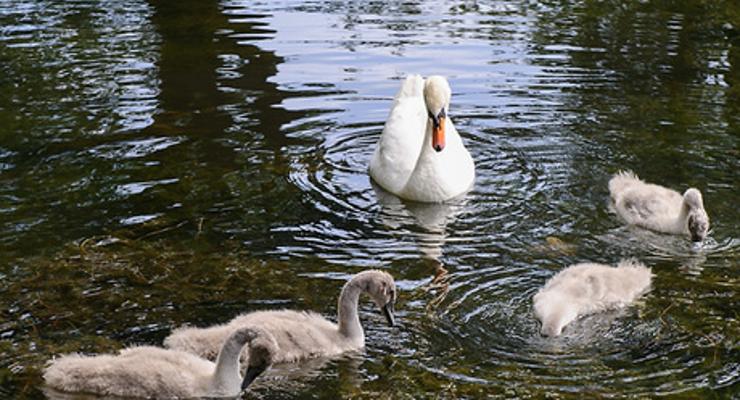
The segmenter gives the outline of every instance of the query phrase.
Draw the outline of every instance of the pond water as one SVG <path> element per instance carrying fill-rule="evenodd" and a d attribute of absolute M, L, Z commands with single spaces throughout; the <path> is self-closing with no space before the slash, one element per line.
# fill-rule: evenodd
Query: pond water
<path fill-rule="evenodd" d="M 681 398 L 732 398 L 740 394 L 740 240 L 737 229 L 740 218 L 740 7 L 733 1 L 544 1 L 486 2 L 211 1 L 11 0 L 0 3 L 0 367 L 0 398 L 68 398 L 45 388 L 40 374 L 47 360 L 64 352 L 100 353 L 135 344 L 160 344 L 173 328 L 185 324 L 204 326 L 224 322 L 241 312 L 280 308 L 312 309 L 334 318 L 338 291 L 349 276 L 366 268 L 381 268 L 393 274 L 400 289 L 397 327 L 389 328 L 369 301 L 360 308 L 367 339 L 365 352 L 270 370 L 245 393 L 243 398 L 565 398 L 676 395 Z M 446 75 L 453 89 L 450 114 L 477 164 L 475 187 L 461 199 L 440 206 L 405 203 L 372 187 L 366 168 L 400 81 L 410 73 Z M 531 308 L 531 298 L 550 276 L 571 263 L 586 261 L 612 263 L 634 256 L 653 268 L 653 290 L 632 307 L 578 320 L 557 339 L 542 338 Z M 713 227 L 702 249 L 693 249 L 687 240 L 626 227 L 608 210 L 607 180 L 619 169 L 632 169 L 643 178 L 682 191 L 691 186 L 701 189 Z"/>

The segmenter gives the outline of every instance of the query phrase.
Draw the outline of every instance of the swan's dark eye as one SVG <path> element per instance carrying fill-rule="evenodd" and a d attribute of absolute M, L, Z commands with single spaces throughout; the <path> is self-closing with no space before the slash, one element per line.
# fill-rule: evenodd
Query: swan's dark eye
<path fill-rule="evenodd" d="M 441 118 L 445 118 L 446 116 L 446 112 L 444 108 L 442 108 L 436 117 L 431 111 L 428 111 L 428 116 L 431 120 L 432 118 L 433 123 L 435 126 L 439 126 Z"/>

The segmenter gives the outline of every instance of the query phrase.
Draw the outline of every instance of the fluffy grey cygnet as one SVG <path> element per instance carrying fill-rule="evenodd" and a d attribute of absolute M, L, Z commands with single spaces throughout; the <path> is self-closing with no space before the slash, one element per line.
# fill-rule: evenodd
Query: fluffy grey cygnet
<path fill-rule="evenodd" d="M 651 270 L 636 260 L 623 260 L 614 267 L 602 264 L 590 263 L 581 263 L 570 266 L 553 276 L 533 298 L 535 316 L 542 322 L 541 334 L 547 336 L 557 336 L 561 334 L 564 327 L 581 316 L 620 307 L 626 306 L 649 289 L 652 277 Z"/>
<path fill-rule="evenodd" d="M 338 324 L 333 323 L 320 315 L 312 312 L 286 310 L 272 311 L 257 311 L 238 316 L 226 324 L 205 328 L 186 327 L 177 329 L 163 341 L 166 347 L 188 352 L 211 360 L 225 339 L 232 332 L 243 327 L 258 327 L 274 340 L 277 345 L 270 357 L 273 363 L 295 362 L 304 359 L 322 356 L 332 356 L 351 350 L 363 348 L 365 343 L 365 335 L 358 316 L 358 303 L 360 294 L 367 293 L 378 307 L 382 309 L 389 325 L 394 326 L 394 306 L 396 299 L 396 288 L 392 275 L 378 270 L 369 270 L 358 273 L 344 285 L 338 300 Z M 253 367 L 250 361 L 245 380 L 252 379 L 264 371 L 265 366 Z M 245 348 L 242 352 L 242 360 L 249 360 L 251 356 L 251 349 Z"/>
<path fill-rule="evenodd" d="M 646 183 L 639 179 L 634 173 L 627 171 L 620 171 L 612 177 L 608 184 L 615 211 L 629 223 L 645 228 L 660 232 L 672 234 L 688 234 L 693 242 L 700 242 L 704 240 L 709 229 L 709 218 L 704 208 L 702 194 L 698 189 L 690 188 L 682 195 L 675 191 L 658 185 Z"/>
<path fill-rule="evenodd" d="M 268 336 L 263 335 L 257 328 L 244 327 L 230 333 L 219 348 L 217 359 L 215 363 L 186 352 L 149 346 L 142 346 L 123 349 L 116 355 L 105 355 L 87 356 L 76 354 L 68 354 L 52 360 L 43 375 L 47 385 L 57 390 L 67 392 L 145 398 L 179 398 L 235 396 L 241 392 L 244 380 L 240 375 L 239 356 L 242 348 L 250 348 L 250 366 L 258 367 L 270 364 L 276 343 Z"/>

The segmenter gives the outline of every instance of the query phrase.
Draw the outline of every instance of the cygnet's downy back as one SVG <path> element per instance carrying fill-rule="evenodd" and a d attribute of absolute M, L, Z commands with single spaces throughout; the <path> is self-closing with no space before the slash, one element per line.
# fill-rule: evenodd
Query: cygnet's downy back
<path fill-rule="evenodd" d="M 643 293 L 649 289 L 652 277 L 651 270 L 636 260 L 623 260 L 615 267 L 593 263 L 583 263 L 570 266 L 552 277 L 540 291 L 533 298 L 535 315 L 542 323 L 541 333 L 546 336 L 559 336 L 566 325 L 583 315 L 599 312 L 628 305 Z"/>

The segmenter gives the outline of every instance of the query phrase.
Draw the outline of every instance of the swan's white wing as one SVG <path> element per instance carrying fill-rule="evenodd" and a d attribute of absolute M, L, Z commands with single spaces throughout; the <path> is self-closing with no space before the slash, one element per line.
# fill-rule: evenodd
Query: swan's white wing
<path fill-rule="evenodd" d="M 370 175 L 381 187 L 393 193 L 399 193 L 407 183 L 416 165 L 424 139 L 427 116 L 426 108 L 423 97 L 424 80 L 418 75 L 412 75 L 406 78 L 394 100 L 393 106 L 386 121 L 384 128 L 371 160 L 369 170 Z"/>

